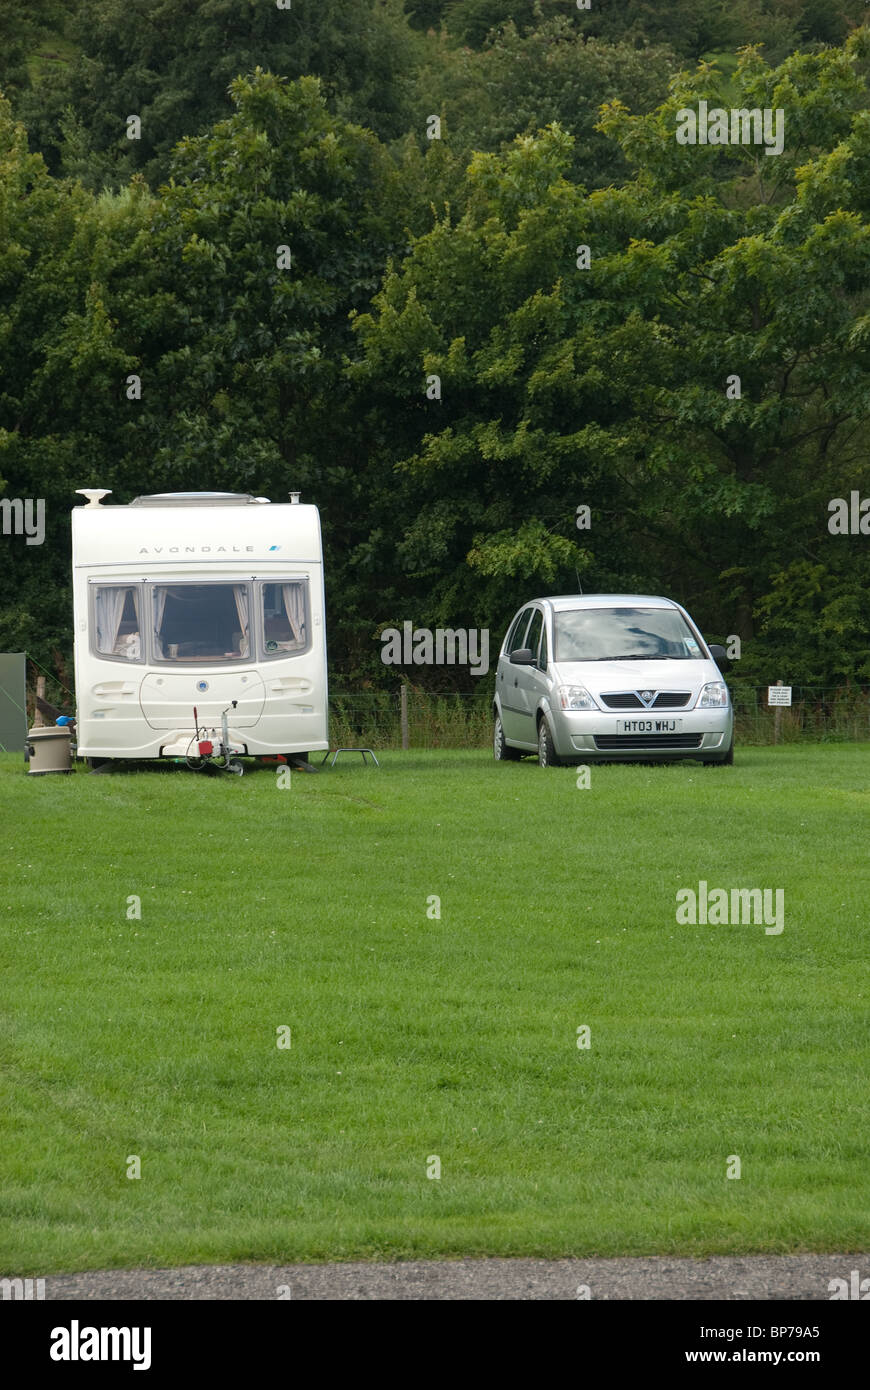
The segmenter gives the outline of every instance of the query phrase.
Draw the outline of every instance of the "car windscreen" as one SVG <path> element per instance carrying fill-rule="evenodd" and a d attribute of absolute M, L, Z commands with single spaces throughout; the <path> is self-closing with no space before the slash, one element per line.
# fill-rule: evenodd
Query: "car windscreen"
<path fill-rule="evenodd" d="M 694 633 L 678 610 L 667 608 L 619 607 L 559 611 L 555 614 L 554 627 L 555 644 L 554 661 L 561 662 L 598 661 L 628 659 L 698 659 L 704 657 Z"/>

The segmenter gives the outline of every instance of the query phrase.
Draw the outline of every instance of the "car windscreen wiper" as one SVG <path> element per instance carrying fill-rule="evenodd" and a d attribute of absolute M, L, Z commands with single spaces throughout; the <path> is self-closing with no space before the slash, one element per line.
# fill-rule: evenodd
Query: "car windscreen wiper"
<path fill-rule="evenodd" d="M 633 654 L 593 658 L 587 657 L 555 658 L 559 660 L 566 660 L 578 662 L 593 662 L 635 660 L 663 660 L 667 659 L 684 660 L 693 658 L 658 653 L 660 654 Z"/>
<path fill-rule="evenodd" d="M 653 660 L 676 659 L 664 654 L 640 654 L 636 653 L 607 658 L 609 660 Z"/>

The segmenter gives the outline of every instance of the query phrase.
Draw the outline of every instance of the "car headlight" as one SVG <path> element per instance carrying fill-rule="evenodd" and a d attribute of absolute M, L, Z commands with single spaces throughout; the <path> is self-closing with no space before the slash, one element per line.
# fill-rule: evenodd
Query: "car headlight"
<path fill-rule="evenodd" d="M 560 703 L 563 710 L 576 711 L 593 711 L 598 708 L 594 700 L 585 688 L 580 686 L 567 686 L 559 688 Z"/>
<path fill-rule="evenodd" d="M 695 708 L 723 708 L 728 706 L 728 690 L 724 682 L 718 681 L 706 684 L 702 689 Z"/>

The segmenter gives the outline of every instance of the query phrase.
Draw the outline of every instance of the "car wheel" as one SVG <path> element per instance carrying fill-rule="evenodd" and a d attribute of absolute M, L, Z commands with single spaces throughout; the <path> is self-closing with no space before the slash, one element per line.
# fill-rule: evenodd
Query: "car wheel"
<path fill-rule="evenodd" d="M 518 750 L 507 745 L 500 716 L 496 715 L 494 724 L 493 745 L 494 758 L 498 761 L 517 761 L 521 755 Z"/>
<path fill-rule="evenodd" d="M 542 717 L 539 723 L 538 736 L 538 759 L 540 767 L 559 766 L 561 761 L 554 747 L 552 736 L 546 717 Z"/>

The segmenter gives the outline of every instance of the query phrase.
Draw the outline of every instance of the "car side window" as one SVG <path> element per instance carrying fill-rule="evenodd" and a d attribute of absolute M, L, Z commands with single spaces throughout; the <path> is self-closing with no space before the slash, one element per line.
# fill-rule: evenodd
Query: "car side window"
<path fill-rule="evenodd" d="M 543 613 L 539 610 L 534 610 L 530 626 L 525 641 L 524 645 L 530 649 L 536 662 L 538 657 L 538 649 L 543 626 Z"/>
<path fill-rule="evenodd" d="M 523 640 L 530 615 L 532 611 L 529 607 L 522 610 L 515 620 L 505 645 L 505 654 L 509 657 L 513 652 L 524 645 Z"/>
<path fill-rule="evenodd" d="M 547 670 L 548 662 L 548 642 L 546 626 L 544 625 L 541 636 L 540 652 L 538 662 L 538 667 L 542 672 Z"/>

